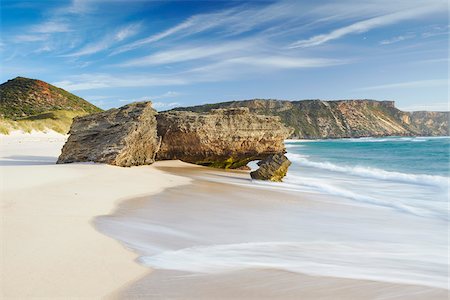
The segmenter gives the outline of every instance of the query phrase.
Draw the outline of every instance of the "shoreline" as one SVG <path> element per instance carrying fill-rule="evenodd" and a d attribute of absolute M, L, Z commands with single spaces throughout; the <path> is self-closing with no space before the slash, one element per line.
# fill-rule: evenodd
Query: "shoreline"
<path fill-rule="evenodd" d="M 147 298 L 163 299 L 170 298 L 193 299 L 259 299 L 264 298 L 301 299 L 448 299 L 449 291 L 444 289 L 411 284 L 336 277 L 263 267 L 259 269 L 241 269 L 201 274 L 188 271 L 152 268 L 153 259 L 117 237 L 105 228 L 99 228 L 99 221 L 123 217 L 127 225 L 134 210 L 142 211 L 144 220 L 155 220 L 157 227 L 145 235 L 176 249 L 189 248 L 192 236 L 200 236 L 201 244 L 230 244 L 249 241 L 259 226 L 267 226 L 268 241 L 277 240 L 295 228 L 306 232 L 313 228 L 319 230 L 330 230 L 325 223 L 336 218 L 344 220 L 355 213 L 352 205 L 335 202 L 332 196 L 313 193 L 278 190 L 268 186 L 251 187 L 247 171 L 228 171 L 203 167 L 176 161 L 162 161 L 149 166 L 125 168 L 89 163 L 56 165 L 55 162 L 66 136 L 31 135 L 2 138 L 0 151 L 2 214 L 2 239 L 6 243 L 2 246 L 3 294 L 5 298 L 45 297 L 50 298 L 74 297 L 126 299 Z M 204 228 L 213 230 L 218 223 L 225 229 L 219 236 L 236 230 L 244 236 L 241 242 L 231 234 L 224 240 L 210 239 L 218 233 L 201 234 Z M 292 216 L 286 216 L 286 211 L 298 212 L 300 220 L 311 215 L 318 219 L 310 223 L 281 226 L 287 217 L 293 223 Z M 386 212 L 383 208 L 358 207 L 358 212 L 375 219 Z M 150 262 L 148 266 L 141 265 L 146 256 Z M 253 242 L 266 242 L 255 235 Z M 139 231 L 135 236 L 138 242 L 142 236 Z M 129 231 L 118 232 L 129 237 Z M 179 224 L 179 228 L 167 226 Z M 188 256 L 188 261 L 196 257 Z"/>
<path fill-rule="evenodd" d="M 186 260 L 177 265 L 177 256 L 170 256 L 172 251 L 163 251 L 158 247 L 164 245 L 179 251 L 190 251 L 189 239 L 197 231 L 182 230 L 195 227 L 200 223 L 205 227 L 214 227 L 215 219 L 220 219 L 222 214 L 231 219 L 230 212 L 243 213 L 250 207 L 258 215 L 268 210 L 278 210 L 280 205 L 297 206 L 299 202 L 305 211 L 313 213 L 323 209 L 330 210 L 337 210 L 341 213 L 351 212 L 352 208 L 330 202 L 327 196 L 303 193 L 297 197 L 283 197 L 290 192 L 282 191 L 281 203 L 275 204 L 270 201 L 278 191 L 245 186 L 241 186 L 242 182 L 250 181 L 245 171 L 224 171 L 186 164 L 171 167 L 170 162 L 158 162 L 157 168 L 172 175 L 187 176 L 193 181 L 188 185 L 167 189 L 151 196 L 129 199 L 119 204 L 113 214 L 96 218 L 96 224 L 98 229 L 105 234 L 120 241 L 135 252 L 140 254 L 139 263 L 147 264 L 146 258 L 150 258 L 149 273 L 114 294 L 115 299 L 164 299 L 168 298 L 195 299 L 259 299 L 263 298 L 282 299 L 382 299 L 447 299 L 450 291 L 440 288 L 406 283 L 328 276 L 317 273 L 291 271 L 265 267 L 222 270 L 218 272 L 194 272 L 196 265 L 189 271 L 190 260 L 197 262 L 196 252 L 209 249 L 208 245 L 198 247 L 193 245 L 192 251 L 183 256 Z M 198 241 L 200 245 L 211 242 L 214 248 L 218 241 L 206 232 Z M 232 219 L 231 223 L 218 223 L 228 227 L 239 219 Z M 247 228 L 243 227 L 239 233 L 245 236 Z M 261 223 L 268 219 L 266 215 L 261 214 Z M 253 222 L 259 222 L 255 219 L 248 219 L 249 225 Z M 146 248 L 145 242 L 150 244 L 155 247 Z M 229 242 L 236 237 L 225 237 Z M 224 252 L 219 255 L 226 257 L 228 253 Z M 150 267 L 155 264 L 161 266 L 156 268 Z M 163 254 L 152 255 L 155 251 Z M 166 261 L 165 252 L 169 255 Z M 213 199 L 209 195 L 215 195 Z"/>
<path fill-rule="evenodd" d="M 76 164 L 56 165 L 55 161 L 67 136 L 31 134 L 25 135 L 2 136 L 0 154 L 1 209 L 2 221 L 1 231 L 2 239 L 2 298 L 19 298 L 42 297 L 49 298 L 82 297 L 91 298 L 108 297 L 112 293 L 148 272 L 148 268 L 135 263 L 137 255 L 126 249 L 118 242 L 98 232 L 92 224 L 95 217 L 110 213 L 125 199 L 158 193 L 166 188 L 189 183 L 187 179 L 163 173 L 152 166 L 124 168 L 98 164 Z"/>

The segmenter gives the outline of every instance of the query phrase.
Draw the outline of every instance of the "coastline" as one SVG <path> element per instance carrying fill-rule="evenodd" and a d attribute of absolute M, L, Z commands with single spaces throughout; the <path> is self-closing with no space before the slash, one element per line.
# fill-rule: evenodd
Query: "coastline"
<path fill-rule="evenodd" d="M 306 232 L 312 228 L 325 232 L 330 230 L 328 222 L 337 218 L 347 219 L 351 215 L 360 213 L 371 220 L 385 214 L 388 210 L 381 208 L 356 207 L 341 203 L 337 204 L 332 196 L 303 192 L 281 191 L 265 184 L 251 187 L 247 171 L 228 171 L 203 167 L 175 161 L 162 161 L 149 166 L 123 168 L 91 163 L 54 165 L 66 137 L 58 135 L 23 135 L 1 136 L 0 160 L 1 164 L 2 234 L 2 275 L 3 297 L 10 298 L 45 297 L 50 298 L 77 297 L 119 299 L 136 299 L 140 298 L 161 299 L 171 298 L 186 299 L 259 299 L 264 298 L 301 299 L 448 299 L 449 293 L 447 289 L 404 283 L 338 277 L 320 272 L 304 273 L 267 267 L 257 268 L 231 269 L 224 272 L 202 272 L 182 271 L 162 265 L 159 269 L 150 266 L 155 263 L 150 256 L 150 263 L 146 263 L 145 255 L 132 244 L 122 240 L 108 226 L 109 221 L 122 218 L 128 224 L 135 210 L 141 211 L 146 218 L 156 222 L 156 237 L 171 247 L 185 249 L 185 238 L 177 231 L 163 226 L 176 223 L 187 230 L 210 228 L 217 222 L 225 228 L 220 235 L 225 235 L 228 243 L 236 243 L 235 236 L 226 234 L 236 229 L 244 238 L 252 235 L 254 229 L 267 225 L 268 242 L 292 231 L 293 226 L 276 227 L 286 221 L 285 211 L 297 212 L 300 220 L 312 216 L 318 220 L 294 228 Z M 209 244 L 222 244 L 223 240 L 209 240 L 214 234 L 210 233 L 203 236 Z M 188 255 L 185 263 L 199 258 Z M 267 242 L 255 236 L 253 243 Z M 125 230 L 118 233 L 129 236 L 130 231 Z M 397 224 L 393 222 L 391 232 L 395 230 Z M 135 237 L 139 240 L 143 236 L 138 233 Z"/>
<path fill-rule="evenodd" d="M 2 298 L 28 298 L 33 297 L 58 298 L 77 297 L 94 298 L 107 297 L 121 287 L 147 273 L 148 269 L 135 262 L 136 254 L 126 249 L 116 241 L 97 232 L 91 222 L 96 216 L 108 214 L 124 199 L 157 193 L 166 188 L 188 183 L 188 179 L 163 173 L 152 166 L 124 168 L 98 164 L 76 164 L 56 165 L 55 161 L 67 136 L 56 134 L 22 134 L 16 133 L 8 136 L 0 135 L 1 216 L 2 256 Z"/>
<path fill-rule="evenodd" d="M 305 273 L 292 270 L 266 266 L 256 258 L 256 268 L 252 267 L 253 262 L 244 254 L 239 258 L 247 267 L 233 265 L 236 261 L 226 259 L 236 254 L 239 248 L 235 248 L 215 254 L 209 251 L 221 246 L 250 245 L 256 241 L 257 248 L 251 248 L 251 256 L 262 258 L 274 254 L 266 251 L 260 257 L 257 249 L 270 246 L 270 243 L 260 243 L 257 236 L 251 241 L 253 230 L 265 224 L 284 223 L 283 218 L 293 217 L 283 215 L 283 206 L 296 211 L 301 218 L 308 214 L 317 215 L 319 224 L 323 217 L 336 217 L 332 212 L 343 216 L 353 213 L 354 207 L 334 203 L 329 196 L 306 193 L 294 194 L 273 189 L 247 186 L 249 179 L 245 171 L 224 171 L 186 164 L 174 165 L 167 161 L 156 163 L 157 168 L 172 175 L 186 176 L 192 180 L 189 185 L 167 189 L 155 195 L 131 199 L 121 202 L 112 215 L 97 217 L 95 224 L 100 231 L 124 243 L 142 256 L 137 260 L 149 267 L 152 271 L 114 294 L 115 299 L 311 299 L 447 299 L 450 293 L 446 289 L 410 283 L 355 278 L 350 274 L 335 278 L 331 272 L 326 275 L 312 267 Z M 264 234 L 271 241 L 285 235 L 266 229 Z M 231 235 L 237 228 L 238 236 L 251 239 L 243 244 L 234 244 L 239 237 Z M 203 228 L 217 228 L 216 224 L 227 229 L 218 232 Z M 167 251 L 160 250 L 165 247 L 176 249 Z M 246 219 L 246 223 L 239 223 L 242 216 Z M 230 269 L 221 269 L 229 263 Z M 384 214 L 383 210 L 373 215 Z M 294 228 L 285 226 L 286 231 Z"/>

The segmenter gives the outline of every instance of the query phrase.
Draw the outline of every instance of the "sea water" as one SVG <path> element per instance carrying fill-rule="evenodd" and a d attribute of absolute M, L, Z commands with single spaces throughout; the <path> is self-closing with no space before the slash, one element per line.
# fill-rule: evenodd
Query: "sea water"
<path fill-rule="evenodd" d="M 332 140 L 298 141 L 286 141 L 287 155 L 293 163 L 283 183 L 271 183 L 244 179 L 228 180 L 227 176 L 214 176 L 205 171 L 200 172 L 193 185 L 168 189 L 160 194 L 123 204 L 113 215 L 100 217 L 96 221 L 97 228 L 120 241 L 140 254 L 139 262 L 156 270 L 180 271 L 199 276 L 243 270 L 273 270 L 312 275 L 406 284 L 448 289 L 448 202 L 449 180 L 449 138 L 416 138 L 394 137 Z"/>
<path fill-rule="evenodd" d="M 286 145 L 289 159 L 293 162 L 285 182 L 304 190 L 312 190 L 323 193 L 340 196 L 360 203 L 391 207 L 403 212 L 420 216 L 448 220 L 449 214 L 450 137 L 387 137 L 385 138 L 369 138 L 303 141 L 287 141 Z"/>

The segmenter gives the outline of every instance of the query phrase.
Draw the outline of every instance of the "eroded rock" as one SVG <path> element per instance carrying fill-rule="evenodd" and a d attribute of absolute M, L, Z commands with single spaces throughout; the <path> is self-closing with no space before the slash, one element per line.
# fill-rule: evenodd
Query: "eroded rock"
<path fill-rule="evenodd" d="M 252 179 L 264 180 L 268 180 L 277 182 L 281 182 L 283 177 L 286 176 L 289 167 L 291 163 L 286 156 L 282 153 L 277 153 L 270 156 L 263 160 L 258 163 L 259 167 L 258 169 L 250 173 Z"/>
<path fill-rule="evenodd" d="M 152 164 L 155 160 L 155 156 L 159 146 L 159 139 L 157 135 L 155 115 L 158 113 L 151 107 L 151 102 L 143 102 L 126 105 L 118 109 L 113 109 L 103 112 L 75 118 L 70 130 L 68 140 L 62 149 L 62 153 L 58 159 L 57 163 L 85 162 L 95 162 L 106 163 L 119 166 L 130 166 Z"/>
<path fill-rule="evenodd" d="M 175 111 L 160 113 L 157 117 L 158 135 L 162 137 L 161 147 L 157 155 L 157 160 L 164 160 L 177 159 L 187 162 L 208 166 L 222 168 L 239 168 L 245 166 L 249 161 L 263 159 L 272 154 L 285 151 L 284 141 L 291 133 L 291 129 L 284 126 L 280 121 L 280 117 L 259 115 L 250 113 L 248 108 L 234 108 L 232 109 L 221 109 L 213 110 L 209 113 L 199 113 Z"/>

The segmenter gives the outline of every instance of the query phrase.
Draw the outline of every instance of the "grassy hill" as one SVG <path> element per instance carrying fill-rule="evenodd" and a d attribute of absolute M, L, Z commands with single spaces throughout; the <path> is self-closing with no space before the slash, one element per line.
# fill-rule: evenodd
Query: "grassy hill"
<path fill-rule="evenodd" d="M 50 129 L 62 133 L 67 133 L 74 117 L 102 111 L 102 110 L 85 100 L 62 89 L 47 83 L 43 81 L 21 77 L 16 77 L 0 85 L 0 133 L 7 134 L 13 130 L 21 130 L 27 132 L 34 130 L 41 131 Z"/>

